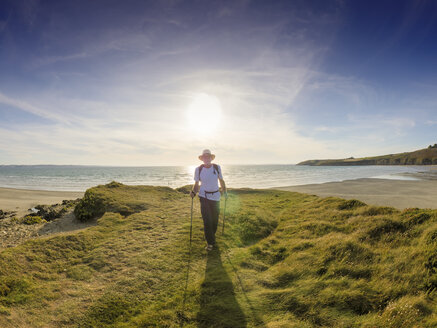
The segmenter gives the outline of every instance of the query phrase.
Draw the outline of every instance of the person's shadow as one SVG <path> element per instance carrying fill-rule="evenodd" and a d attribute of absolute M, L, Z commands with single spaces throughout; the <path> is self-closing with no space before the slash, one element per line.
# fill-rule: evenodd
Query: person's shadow
<path fill-rule="evenodd" d="M 206 327 L 210 328 L 215 327 L 238 327 L 246 327 L 247 324 L 245 316 L 236 299 L 233 285 L 231 280 L 223 266 L 219 249 L 216 248 L 208 253 L 205 275 L 205 279 L 201 285 L 200 306 L 200 310 L 197 315 L 198 327 Z"/>

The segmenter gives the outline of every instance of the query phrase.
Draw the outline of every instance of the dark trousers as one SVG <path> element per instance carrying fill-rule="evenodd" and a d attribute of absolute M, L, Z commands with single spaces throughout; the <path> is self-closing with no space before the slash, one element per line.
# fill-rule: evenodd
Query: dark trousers
<path fill-rule="evenodd" d="M 199 197 L 201 206 L 201 212 L 204 224 L 204 230 L 205 238 L 208 244 L 213 245 L 215 244 L 215 234 L 217 230 L 219 216 L 220 208 L 220 201 L 215 201 L 207 199 L 203 197 Z"/>

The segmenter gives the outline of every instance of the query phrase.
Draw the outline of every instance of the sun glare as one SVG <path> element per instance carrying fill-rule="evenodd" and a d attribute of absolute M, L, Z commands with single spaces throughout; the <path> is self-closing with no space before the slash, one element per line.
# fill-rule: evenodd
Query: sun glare
<path fill-rule="evenodd" d="M 219 125 L 221 117 L 221 107 L 220 102 L 217 97 L 210 95 L 202 93 L 197 95 L 189 106 L 187 113 L 188 122 L 190 130 L 200 135 L 207 135 L 212 133 L 216 130 Z"/>

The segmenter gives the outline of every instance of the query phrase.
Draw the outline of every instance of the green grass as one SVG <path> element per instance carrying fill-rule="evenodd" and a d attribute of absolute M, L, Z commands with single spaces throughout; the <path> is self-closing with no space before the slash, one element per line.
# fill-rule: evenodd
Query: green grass
<path fill-rule="evenodd" d="M 392 208 L 370 206 L 358 201 L 319 197 L 283 191 L 243 189 L 231 190 L 227 205 L 225 235 L 221 235 L 221 221 L 218 233 L 218 249 L 206 255 L 198 199 L 194 202 L 193 241 L 190 249 L 189 238 L 191 200 L 184 187 L 177 190 L 165 187 L 127 186 L 115 182 L 89 189 L 76 210 L 84 220 L 97 217 L 97 225 L 78 231 L 28 241 L 17 247 L 0 250 L 0 327 L 30 326 L 35 327 L 371 327 L 433 327 L 437 325 L 435 294 L 437 283 L 437 210 L 408 209 L 402 212 Z"/>
<path fill-rule="evenodd" d="M 28 225 L 38 224 L 41 223 L 45 223 L 46 221 L 41 216 L 31 215 L 26 215 L 21 219 L 21 223 Z"/>

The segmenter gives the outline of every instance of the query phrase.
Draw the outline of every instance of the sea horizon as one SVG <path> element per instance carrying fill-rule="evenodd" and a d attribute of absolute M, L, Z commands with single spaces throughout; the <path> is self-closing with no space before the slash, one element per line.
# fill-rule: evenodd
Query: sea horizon
<path fill-rule="evenodd" d="M 40 164 L 30 165 L 12 164 L 10 165 L 0 165 L 0 187 L 21 189 L 59 191 L 84 191 L 90 187 L 115 181 L 130 185 L 143 185 L 166 186 L 175 188 L 193 183 L 194 168 L 199 165 L 145 166 L 121 166 Z M 429 169 L 423 166 L 390 166 L 382 165 L 360 166 L 302 166 L 294 164 L 226 164 L 221 166 L 225 180 L 229 188 L 270 188 L 301 185 L 358 179 L 363 178 L 381 178 L 401 180 L 415 180 L 414 177 L 403 175 L 407 173 L 414 173 Z"/>

